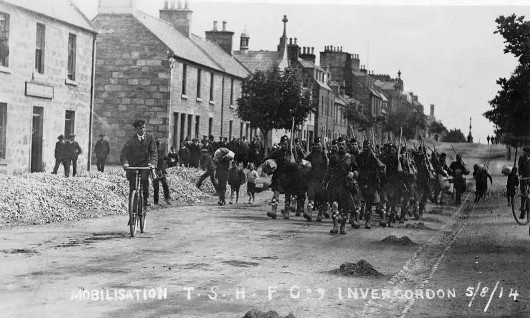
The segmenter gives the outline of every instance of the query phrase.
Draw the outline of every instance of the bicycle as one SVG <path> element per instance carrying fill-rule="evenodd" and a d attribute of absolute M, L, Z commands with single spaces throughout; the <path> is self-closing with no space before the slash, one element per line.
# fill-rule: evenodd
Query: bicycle
<path fill-rule="evenodd" d="M 131 237 L 134 237 L 136 233 L 136 228 L 139 224 L 141 234 L 143 233 L 145 228 L 146 215 L 147 209 L 143 195 L 143 186 L 141 182 L 141 175 L 138 171 L 145 170 L 151 170 L 150 173 L 151 178 L 154 169 L 150 167 L 128 167 L 124 170 L 134 170 L 135 174 L 135 188 L 130 192 L 129 199 L 128 211 L 129 215 L 129 224 Z"/>
<path fill-rule="evenodd" d="M 523 189 L 523 191 L 515 196 L 512 202 L 512 212 L 514 217 L 516 221 L 519 225 L 527 225 L 530 220 L 529 218 L 530 210 L 530 177 L 520 179 L 521 182 L 526 182 L 526 186 Z M 521 215 L 524 218 L 520 218 Z"/>

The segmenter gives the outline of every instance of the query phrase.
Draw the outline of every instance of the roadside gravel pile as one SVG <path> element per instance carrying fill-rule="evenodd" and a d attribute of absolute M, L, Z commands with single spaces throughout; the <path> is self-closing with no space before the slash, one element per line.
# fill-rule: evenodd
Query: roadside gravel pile
<path fill-rule="evenodd" d="M 405 227 L 405 228 L 418 229 L 431 229 L 425 225 L 424 222 L 418 222 L 416 223 L 407 223 Z"/>
<path fill-rule="evenodd" d="M 276 311 L 272 310 L 271 310 L 267 312 L 263 312 L 256 309 L 253 309 L 249 311 L 241 318 L 295 318 L 295 316 L 291 313 L 283 317 L 279 315 Z"/>
<path fill-rule="evenodd" d="M 386 243 L 402 245 L 414 245 L 415 243 L 407 236 L 403 236 L 399 238 L 397 236 L 393 235 L 390 235 L 388 236 L 381 241 L 385 243 Z"/>
<path fill-rule="evenodd" d="M 66 178 L 61 175 L 55 175 L 48 173 L 34 173 L 17 176 L 10 176 L 0 175 L 0 192 L 2 196 L 0 203 L 0 217 L 1 223 L 11 220 L 35 223 L 34 224 L 56 222 L 78 218 L 87 210 L 103 211 L 108 214 L 114 214 L 127 213 L 127 203 L 129 188 L 124 172 L 121 168 L 111 167 L 104 172 L 106 173 L 82 171 L 76 177 Z M 174 204 L 187 205 L 201 203 L 208 195 L 194 186 L 203 171 L 196 169 L 176 167 L 168 170 L 168 181 L 170 188 L 170 194 Z M 204 181 L 202 189 L 213 193 L 214 189 L 209 180 Z M 150 192 L 151 199 L 153 191 L 151 187 Z"/>
<path fill-rule="evenodd" d="M 363 259 L 362 259 L 355 263 L 345 263 L 340 265 L 339 269 L 332 270 L 330 273 L 343 276 L 366 277 L 366 276 L 375 278 L 380 277 L 385 275 L 379 272 L 375 269 L 373 267 L 370 263 Z"/>

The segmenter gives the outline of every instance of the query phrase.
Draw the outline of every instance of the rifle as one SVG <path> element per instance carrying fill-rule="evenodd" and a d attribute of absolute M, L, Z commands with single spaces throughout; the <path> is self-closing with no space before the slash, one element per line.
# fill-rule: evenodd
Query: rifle
<path fill-rule="evenodd" d="M 403 171 L 400 159 L 401 145 L 402 132 L 402 128 L 400 126 L 400 136 L 398 149 L 397 156 L 397 162 L 398 166 L 397 167 L 397 171 L 400 173 L 404 172 Z"/>

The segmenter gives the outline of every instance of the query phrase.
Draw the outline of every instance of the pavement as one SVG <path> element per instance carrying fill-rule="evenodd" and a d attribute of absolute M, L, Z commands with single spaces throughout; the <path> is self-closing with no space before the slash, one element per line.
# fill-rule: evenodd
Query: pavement
<path fill-rule="evenodd" d="M 251 309 L 266 311 L 273 310 L 283 316 L 291 313 L 298 317 L 530 317 L 529 241 L 528 226 L 517 226 L 503 198 L 493 196 L 475 206 L 468 201 L 461 206 L 447 205 L 440 207 L 429 205 L 422 224 L 412 220 L 391 228 L 373 227 L 369 230 L 348 228 L 347 235 L 330 235 L 331 221 L 326 218 L 323 223 L 308 222 L 301 217 L 270 219 L 266 215 L 271 192 L 258 194 L 255 204 L 243 204 L 248 199 L 244 195 L 238 204 L 218 206 L 214 196 L 202 206 L 170 206 L 149 210 L 146 232 L 130 238 L 126 215 L 108 216 L 44 225 L 19 226 L 1 230 L 0 279 L 0 310 L 2 317 L 242 317 Z M 382 275 L 375 277 L 340 276 L 332 272 L 346 262 L 355 263 L 363 259 Z M 406 236 L 415 244 L 403 245 L 381 241 L 391 235 Z"/>

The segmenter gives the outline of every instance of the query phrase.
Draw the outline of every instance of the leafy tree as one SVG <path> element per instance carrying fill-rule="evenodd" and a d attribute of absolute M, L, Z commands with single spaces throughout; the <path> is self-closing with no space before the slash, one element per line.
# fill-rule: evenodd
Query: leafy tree
<path fill-rule="evenodd" d="M 505 39 L 506 45 L 504 49 L 505 54 L 510 53 L 519 59 L 519 64 L 509 79 L 503 78 L 498 79 L 497 83 L 501 88 L 490 102 L 492 109 L 484 113 L 484 116 L 497 126 L 496 134 L 505 137 L 500 140 L 507 140 L 511 144 L 515 144 L 514 140 L 528 140 L 526 136 L 530 136 L 530 23 L 524 20 L 524 16 L 518 17 L 514 14 L 507 17 L 501 16 L 496 19 L 497 29 L 494 33 L 500 33 Z"/>
<path fill-rule="evenodd" d="M 460 129 L 453 129 L 451 130 L 450 130 L 444 135 L 442 140 L 445 142 L 454 142 L 452 143 L 466 142 L 466 138 L 465 136 Z"/>
<path fill-rule="evenodd" d="M 365 131 L 372 127 L 374 120 L 363 114 L 362 109 L 362 105 L 357 103 L 352 102 L 346 107 L 344 112 L 344 116 L 348 121 L 352 125 L 353 129 L 357 129 L 361 131 Z"/>
<path fill-rule="evenodd" d="M 237 100 L 238 106 L 236 111 L 237 115 L 241 120 L 249 122 L 251 127 L 256 127 L 260 129 L 264 136 L 264 143 L 268 143 L 268 133 L 274 129 L 291 129 L 293 118 L 295 126 L 302 124 L 309 114 L 312 109 L 309 98 L 309 94 L 303 91 L 302 86 L 301 78 L 298 73 L 289 68 L 281 70 L 278 67 L 268 71 L 257 71 L 245 78 L 242 84 L 242 97 Z"/>
<path fill-rule="evenodd" d="M 398 111 L 390 112 L 387 116 L 385 124 L 385 129 L 392 132 L 395 135 L 399 136 L 401 127 L 403 130 L 403 137 L 407 139 L 413 139 L 420 130 L 426 130 L 426 123 L 425 116 L 418 112 L 409 112 L 405 110 L 396 110 Z"/>
<path fill-rule="evenodd" d="M 435 134 L 442 135 L 448 132 L 447 128 L 445 127 L 441 121 L 435 121 L 431 122 L 428 128 L 431 133 Z"/>

